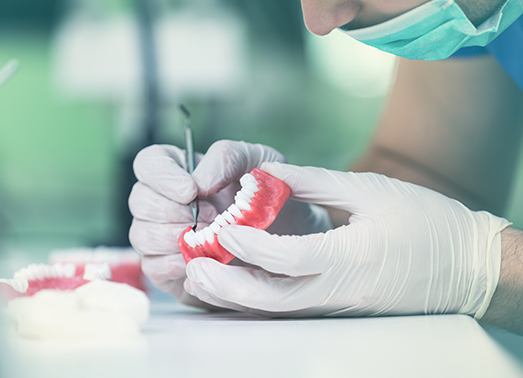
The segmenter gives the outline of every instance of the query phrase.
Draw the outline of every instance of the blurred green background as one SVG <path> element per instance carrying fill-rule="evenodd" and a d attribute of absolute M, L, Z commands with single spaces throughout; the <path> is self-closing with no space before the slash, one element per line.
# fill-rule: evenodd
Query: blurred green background
<path fill-rule="evenodd" d="M 132 53 L 138 44 L 136 32 L 136 1 L 41 1 L 20 0 L 11 4 L 0 2 L 0 65 L 15 57 L 20 63 L 19 72 L 0 91 L 0 253 L 16 256 L 19 251 L 34 251 L 41 256 L 51 248 L 106 244 L 125 244 L 129 219 L 125 209 L 130 161 L 142 144 L 143 131 L 140 127 L 144 109 L 140 80 L 140 58 Z M 160 59 L 168 61 L 160 75 L 162 96 L 156 142 L 179 143 L 180 135 L 173 104 L 183 99 L 193 111 L 197 148 L 203 152 L 214 140 L 228 138 L 268 144 L 283 152 L 290 162 L 343 169 L 363 151 L 377 122 L 393 74 L 394 58 L 335 36 L 322 39 L 310 36 L 302 25 L 298 1 L 267 0 L 261 1 L 158 1 L 158 18 L 166 35 L 158 45 Z M 521 168 L 508 215 L 518 226 L 523 226 L 523 172 Z M 213 50 L 217 37 L 225 47 Z M 105 48 L 111 41 L 116 41 L 114 48 Z"/>

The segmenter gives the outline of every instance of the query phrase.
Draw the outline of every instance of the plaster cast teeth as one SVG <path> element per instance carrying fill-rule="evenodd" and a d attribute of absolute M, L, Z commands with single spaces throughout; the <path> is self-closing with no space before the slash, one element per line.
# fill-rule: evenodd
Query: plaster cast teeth
<path fill-rule="evenodd" d="M 195 233 L 197 243 L 200 245 L 204 245 L 205 243 L 205 237 L 203 231 L 204 230 L 200 230 Z"/>
<path fill-rule="evenodd" d="M 186 233 L 185 232 L 184 238 L 185 242 L 192 248 L 196 247 L 197 243 L 195 232 L 195 231 L 191 229 L 191 230 Z"/>
<path fill-rule="evenodd" d="M 236 195 L 235 198 L 235 203 L 240 210 L 247 210 L 247 211 L 251 209 L 249 202 L 245 200 L 242 196 Z"/>
<path fill-rule="evenodd" d="M 207 227 L 202 230 L 202 231 L 204 234 L 205 240 L 210 244 L 212 244 L 214 240 L 214 235 L 215 235 L 213 231 L 212 231 L 210 227 Z"/>
<path fill-rule="evenodd" d="M 226 220 L 222 214 L 220 214 L 215 218 L 215 222 L 221 227 L 223 227 L 229 224 L 227 222 Z"/>
<path fill-rule="evenodd" d="M 241 211 L 236 204 L 233 204 L 226 210 L 234 216 L 238 218 L 242 217 L 242 215 Z"/>
<path fill-rule="evenodd" d="M 226 221 L 230 224 L 236 224 L 236 220 L 234 219 L 233 215 L 226 210 L 222 214 Z"/>

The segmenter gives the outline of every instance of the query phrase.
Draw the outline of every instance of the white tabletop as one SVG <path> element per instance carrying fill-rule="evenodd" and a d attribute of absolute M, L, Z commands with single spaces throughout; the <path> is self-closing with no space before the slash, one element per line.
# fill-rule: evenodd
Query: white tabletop
<path fill-rule="evenodd" d="M 523 377 L 523 367 L 513 357 L 472 319 L 466 316 L 439 316 L 362 319 L 333 319 L 273 320 L 254 318 L 240 314 L 208 314 L 191 311 L 184 307 L 163 304 L 154 306 L 153 315 L 145 330 L 143 339 L 124 345 L 80 345 L 21 341 L 11 348 L 9 376 L 18 378 L 33 377 L 43 378 L 118 377 L 134 378 L 215 377 L 411 377 Z M 523 348 L 523 338 L 513 337 L 517 344 Z"/>

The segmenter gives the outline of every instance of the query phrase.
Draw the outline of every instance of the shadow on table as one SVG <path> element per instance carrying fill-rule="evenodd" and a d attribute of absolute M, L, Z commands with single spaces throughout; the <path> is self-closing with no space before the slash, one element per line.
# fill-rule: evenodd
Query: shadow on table
<path fill-rule="evenodd" d="M 483 326 L 488 335 L 504 350 L 508 353 L 523 367 L 523 335 L 519 335 L 496 327 L 490 326 Z"/>

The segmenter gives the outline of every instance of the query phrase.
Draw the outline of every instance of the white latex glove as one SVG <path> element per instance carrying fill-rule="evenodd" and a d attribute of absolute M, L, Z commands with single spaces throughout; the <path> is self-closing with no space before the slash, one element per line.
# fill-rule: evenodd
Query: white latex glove
<path fill-rule="evenodd" d="M 349 173 L 274 163 L 262 165 L 262 169 L 286 182 L 291 188 L 296 199 L 341 209 L 352 213 L 350 224 L 328 232 L 301 236 L 276 236 L 253 228 L 238 226 L 226 226 L 219 234 L 219 242 L 241 260 L 261 268 L 228 266 L 206 258 L 193 259 L 187 266 L 186 290 L 203 300 L 221 307 L 273 316 L 367 316 L 413 314 L 458 313 L 474 315 L 479 318 L 485 313 L 498 282 L 500 266 L 500 232 L 509 225 L 507 221 L 485 212 L 473 212 L 458 202 L 431 190 L 381 175 L 369 173 Z"/>
<path fill-rule="evenodd" d="M 133 188 L 129 200 L 130 211 L 134 217 L 129 236 L 133 246 L 142 256 L 142 267 L 145 273 L 157 287 L 176 296 L 183 303 L 199 306 L 202 305 L 183 290 L 183 282 L 185 278 L 185 264 L 178 247 L 178 237 L 193 222 L 189 204 L 196 196 L 201 197 L 198 228 L 208 226 L 215 217 L 234 202 L 234 196 L 239 188 L 239 177 L 265 162 L 284 161 L 283 155 L 268 146 L 223 140 L 215 143 L 210 147 L 206 154 L 197 156 L 198 164 L 192 176 L 184 170 L 184 151 L 174 146 L 158 145 L 147 147 L 138 154 L 134 163 L 134 170 L 138 181 Z M 312 232 L 324 231 L 330 227 L 326 212 L 302 203 L 289 201 L 270 230 L 282 233 L 304 234 Z M 297 223 L 288 221 L 298 219 Z"/>

